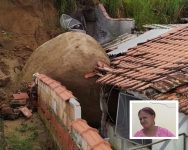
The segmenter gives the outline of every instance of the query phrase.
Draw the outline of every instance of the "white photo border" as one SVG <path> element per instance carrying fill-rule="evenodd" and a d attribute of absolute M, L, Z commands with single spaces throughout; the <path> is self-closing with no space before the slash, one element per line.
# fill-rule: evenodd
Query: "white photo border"
<path fill-rule="evenodd" d="M 129 138 L 132 139 L 178 139 L 179 137 L 178 132 L 179 128 L 178 123 L 179 125 L 179 104 L 178 100 L 131 100 L 130 103 L 129 108 L 130 106 L 129 118 L 130 116 L 129 125 L 130 125 L 129 132 Z M 174 103 L 176 108 L 175 107 L 176 111 L 176 130 L 175 137 L 134 137 L 132 134 L 132 121 L 133 123 L 132 118 L 132 107 L 134 103 L 158 103 L 162 104 L 161 103 L 165 104 Z"/>

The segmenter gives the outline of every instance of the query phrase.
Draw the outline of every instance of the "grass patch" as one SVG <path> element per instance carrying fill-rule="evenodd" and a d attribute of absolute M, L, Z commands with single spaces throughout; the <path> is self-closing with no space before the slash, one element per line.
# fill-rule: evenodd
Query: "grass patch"
<path fill-rule="evenodd" d="M 16 131 L 21 132 L 35 131 L 37 128 L 38 127 L 32 126 L 27 125 L 29 124 L 23 123 L 18 127 L 16 127 Z"/>
<path fill-rule="evenodd" d="M 38 131 L 34 131 L 30 134 L 29 139 L 33 141 L 39 136 Z"/>
<path fill-rule="evenodd" d="M 7 141 L 6 139 L 8 145 L 7 149 L 10 150 L 32 150 L 33 148 L 33 142 L 30 138 L 22 139 L 17 135 L 15 134 L 11 134 L 7 139 Z"/>
<path fill-rule="evenodd" d="M 56 4 L 57 2 L 57 6 L 59 13 L 59 15 L 63 14 L 66 13 L 64 14 L 69 14 L 73 12 L 75 12 L 76 8 L 77 10 L 77 5 L 76 0 L 57 0 Z"/>
<path fill-rule="evenodd" d="M 20 126 L 16 127 L 14 132 L 12 132 L 6 137 L 7 147 L 8 150 L 31 150 L 33 149 L 35 145 L 35 141 L 36 141 L 39 135 L 38 130 L 37 132 L 37 128 L 36 126 L 32 126 L 25 123 L 21 123 Z"/>
<path fill-rule="evenodd" d="M 124 9 L 124 7 L 122 7 L 123 3 L 123 0 L 101 0 L 101 2 L 105 5 L 107 10 L 110 15 L 110 16 L 115 17 L 121 17 L 122 15 L 122 13 Z"/>
<path fill-rule="evenodd" d="M 121 11 L 124 11 L 124 17 L 133 18 L 135 19 L 137 27 L 142 29 L 142 25 L 146 24 L 150 24 L 154 23 L 159 24 L 163 24 L 176 23 L 178 22 L 183 9 L 187 4 L 187 0 L 101 0 L 101 1 L 106 7 L 109 14 L 114 17 L 118 17 L 118 13 L 119 15 Z"/>
<path fill-rule="evenodd" d="M 126 12 L 127 13 L 125 13 L 127 17 L 133 17 L 135 20 L 138 27 L 139 28 L 140 28 L 145 24 L 150 24 L 154 23 L 158 24 L 162 24 L 177 23 L 180 16 L 182 10 L 184 6 L 184 0 L 151 0 L 153 1 L 147 0 L 124 0 L 124 5 Z"/>
<path fill-rule="evenodd" d="M 3 39 L 6 40 L 12 40 L 14 36 L 13 35 L 11 32 L 1 31 L 2 35 L 3 35 Z"/>

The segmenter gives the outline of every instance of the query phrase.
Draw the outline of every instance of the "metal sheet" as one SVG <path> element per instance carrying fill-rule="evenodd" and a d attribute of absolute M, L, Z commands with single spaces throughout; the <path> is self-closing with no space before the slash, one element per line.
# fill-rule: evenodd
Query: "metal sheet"
<path fill-rule="evenodd" d="M 136 46 L 140 43 L 142 43 L 155 38 L 169 31 L 171 29 L 155 29 L 148 31 L 141 35 L 126 42 L 119 44 L 116 49 L 108 53 L 108 55 L 115 55 L 125 52 L 130 48 L 132 48 Z"/>

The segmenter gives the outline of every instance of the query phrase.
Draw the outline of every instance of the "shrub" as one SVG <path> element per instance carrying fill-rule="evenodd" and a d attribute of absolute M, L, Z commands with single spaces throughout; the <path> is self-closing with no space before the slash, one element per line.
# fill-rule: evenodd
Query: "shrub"
<path fill-rule="evenodd" d="M 106 7 L 109 14 L 113 17 L 118 17 L 118 13 L 120 13 L 120 11 L 124 11 L 124 17 L 133 18 L 135 19 L 137 27 L 141 28 L 143 24 L 150 24 L 154 23 L 158 24 L 162 24 L 177 23 L 183 8 L 186 3 L 186 0 L 101 0 L 101 1 L 105 6 Z M 123 8 L 121 7 L 123 4 Z"/>
<path fill-rule="evenodd" d="M 60 15 L 64 13 L 69 14 L 73 12 L 77 9 L 77 5 L 76 0 L 57 0 L 57 5 L 59 12 Z"/>

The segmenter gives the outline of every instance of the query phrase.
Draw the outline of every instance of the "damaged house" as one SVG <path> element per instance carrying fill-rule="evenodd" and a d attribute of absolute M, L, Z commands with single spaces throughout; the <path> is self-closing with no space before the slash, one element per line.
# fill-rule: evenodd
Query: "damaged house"
<path fill-rule="evenodd" d="M 106 66 L 98 68 L 103 75 L 97 81 L 97 83 L 101 84 L 101 92 L 100 101 L 102 113 L 101 127 L 101 131 L 105 137 L 109 137 L 110 143 L 117 149 L 131 148 L 133 145 L 142 146 L 149 143 L 149 148 L 153 150 L 163 149 L 168 150 L 186 150 L 188 147 L 188 96 L 188 24 L 171 30 L 155 38 L 139 44 L 135 47 L 131 48 L 126 52 L 115 56 L 111 59 L 111 65 L 108 69 Z M 178 100 L 179 104 L 179 140 L 162 140 L 157 142 L 154 140 L 135 140 L 129 139 L 129 104 L 131 100 Z"/>

